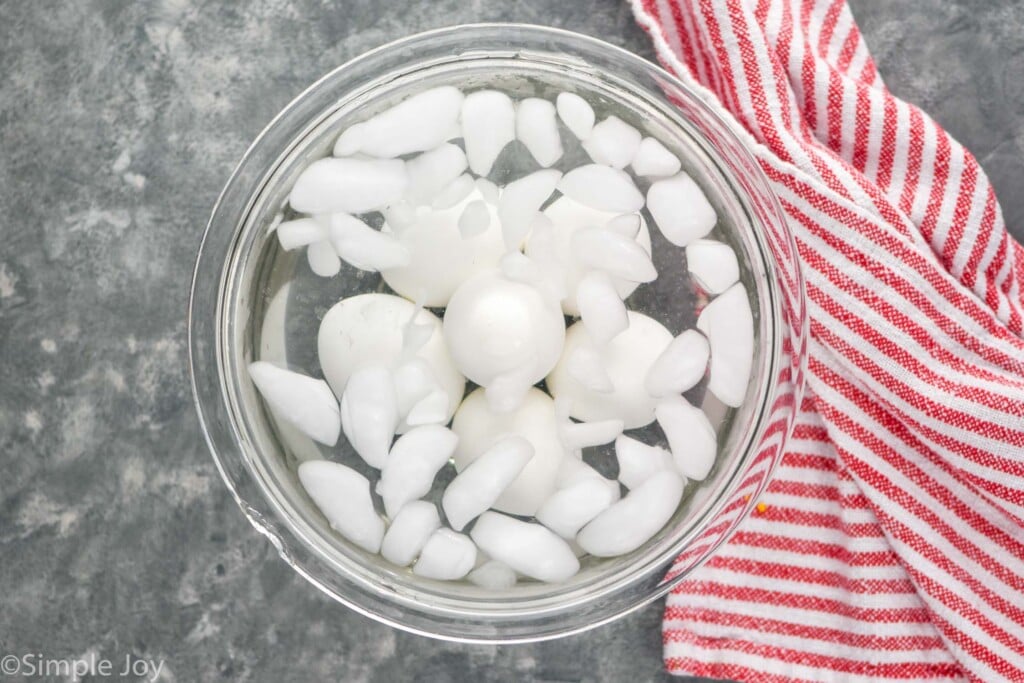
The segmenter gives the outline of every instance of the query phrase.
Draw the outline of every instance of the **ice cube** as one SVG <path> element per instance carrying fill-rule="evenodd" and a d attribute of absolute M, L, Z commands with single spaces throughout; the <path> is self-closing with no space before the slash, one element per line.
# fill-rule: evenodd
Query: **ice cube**
<path fill-rule="evenodd" d="M 463 239 L 472 239 L 486 232 L 490 225 L 491 215 L 486 203 L 482 200 L 473 200 L 466 205 L 461 214 L 458 221 L 458 227 L 460 234 Z"/>
<path fill-rule="evenodd" d="M 448 486 L 443 495 L 442 507 L 452 528 L 462 530 L 467 524 L 493 505 L 498 498 L 525 467 L 535 454 L 533 446 L 524 437 L 513 435 L 501 439 L 467 466 Z"/>
<path fill-rule="evenodd" d="M 451 430 L 439 425 L 425 425 L 412 428 L 397 440 L 384 462 L 376 490 L 383 499 L 387 515 L 393 518 L 406 503 L 424 496 L 430 491 L 436 474 L 450 459 L 458 442 L 458 438 Z"/>
<path fill-rule="evenodd" d="M 491 181 L 485 178 L 477 178 L 475 182 L 476 188 L 481 195 L 485 202 L 493 206 L 497 206 L 500 198 L 500 192 L 498 186 Z"/>
<path fill-rule="evenodd" d="M 462 129 L 469 166 L 473 173 L 479 176 L 487 176 L 490 172 L 494 162 L 507 144 L 515 139 L 515 107 L 512 100 L 506 94 L 492 90 L 480 90 L 467 95 L 462 105 Z"/>
<path fill-rule="evenodd" d="M 608 393 L 614 391 L 613 383 L 606 370 L 600 354 L 596 348 L 582 346 L 574 349 L 567 359 L 566 364 L 566 369 L 569 376 L 590 391 L 601 393 Z"/>
<path fill-rule="evenodd" d="M 709 345 L 706 338 L 697 330 L 687 330 L 674 339 L 653 364 L 647 374 L 645 383 L 648 393 L 656 397 L 662 397 L 687 391 L 698 383 L 706 372 L 710 353 Z"/>
<path fill-rule="evenodd" d="M 516 572 L 506 565 L 496 560 L 489 560 L 479 567 L 470 572 L 467 578 L 472 583 L 485 589 L 497 591 L 512 588 L 517 582 Z"/>
<path fill-rule="evenodd" d="M 749 381 L 753 362 L 754 338 L 753 320 L 748 298 L 742 283 L 737 283 L 713 300 L 700 314 L 696 327 L 708 337 L 711 353 L 708 389 L 727 406 L 738 407 L 744 399 Z"/>
<path fill-rule="evenodd" d="M 531 225 L 541 206 L 551 195 L 562 176 L 561 172 L 556 170 L 540 170 L 510 183 L 504 187 L 499 200 L 498 211 L 507 250 L 518 250 L 525 239 Z"/>
<path fill-rule="evenodd" d="M 599 164 L 591 164 L 577 167 L 564 175 L 556 188 L 570 198 L 592 208 L 608 212 L 623 213 L 639 211 L 644 205 L 644 198 L 631 179 L 624 171 Z"/>
<path fill-rule="evenodd" d="M 455 580 L 463 578 L 475 565 L 477 554 L 477 548 L 469 537 L 446 528 L 440 528 L 431 535 L 424 546 L 416 563 L 413 567 L 413 573 L 423 577 L 438 580 Z"/>
<path fill-rule="evenodd" d="M 569 545 L 562 539 L 540 524 L 525 522 L 495 512 L 487 511 L 480 516 L 470 534 L 480 549 L 492 558 L 503 563 L 519 573 L 538 580 L 553 583 L 565 582 L 579 571 L 579 562 Z"/>
<path fill-rule="evenodd" d="M 337 400 L 326 382 L 278 367 L 266 361 L 256 361 L 248 366 L 249 374 L 260 393 L 276 416 L 290 423 L 312 439 L 329 446 L 335 445 L 341 432 L 341 419 Z"/>
<path fill-rule="evenodd" d="M 556 106 L 558 115 L 569 130 L 581 141 L 586 140 L 591 134 L 595 121 L 595 113 L 589 103 L 580 96 L 573 93 L 563 92 L 556 97 Z"/>
<path fill-rule="evenodd" d="M 631 213 L 625 213 L 612 218 L 603 226 L 608 230 L 618 233 L 630 239 L 636 240 L 640 232 L 642 225 L 642 221 L 639 214 Z"/>
<path fill-rule="evenodd" d="M 604 228 L 593 227 L 579 230 L 573 234 L 571 244 L 572 250 L 579 262 L 590 268 L 604 271 L 608 274 L 633 282 L 651 282 L 657 278 L 657 273 L 650 256 L 636 241 Z"/>
<path fill-rule="evenodd" d="M 303 487 L 328 521 L 331 527 L 345 538 L 369 552 L 375 553 L 379 551 L 384 533 L 384 523 L 374 508 L 367 479 L 356 471 L 338 463 L 322 460 L 311 460 L 298 465 L 298 477 Z"/>
<path fill-rule="evenodd" d="M 353 449 L 371 466 L 380 469 L 384 464 L 399 421 L 397 399 L 392 372 L 384 366 L 371 365 L 355 370 L 348 379 L 340 404 L 342 428 Z"/>
<path fill-rule="evenodd" d="M 714 227 L 718 216 L 701 189 L 687 173 L 679 173 L 672 177 L 655 181 L 650 187 L 647 194 L 647 202 L 648 208 L 657 226 L 668 241 L 677 246 L 684 247 L 695 240 L 705 237 Z"/>
<path fill-rule="evenodd" d="M 572 539 L 582 527 L 619 499 L 606 484 L 597 478 L 585 478 L 572 485 L 555 492 L 539 509 L 536 516 L 537 520 L 563 538 Z"/>
<path fill-rule="evenodd" d="M 703 411 L 678 396 L 665 398 L 656 408 L 656 418 L 666 437 L 678 470 L 689 479 L 700 481 L 706 478 L 714 464 L 717 453 L 717 436 L 714 428 Z"/>
<path fill-rule="evenodd" d="M 335 156 L 345 156 L 359 152 L 373 156 L 390 158 L 414 152 L 430 150 L 446 141 L 458 119 L 464 96 L 458 89 L 451 86 L 440 86 L 414 95 L 368 120 L 350 127 L 337 139 L 333 152 Z"/>
<path fill-rule="evenodd" d="M 416 404 L 432 392 L 440 388 L 433 371 L 429 364 L 423 358 L 413 357 L 396 367 L 393 376 L 396 393 L 398 413 L 400 417 L 404 419 Z"/>
<path fill-rule="evenodd" d="M 628 165 L 634 158 L 640 145 L 642 136 L 638 130 L 612 114 L 593 127 L 591 134 L 583 143 L 584 148 L 594 162 L 621 169 Z"/>
<path fill-rule="evenodd" d="M 406 423 L 411 427 L 432 424 L 445 424 L 448 420 L 450 401 L 449 397 L 444 390 L 436 389 L 416 403 L 408 413 L 406 417 Z"/>
<path fill-rule="evenodd" d="M 468 174 L 462 174 L 448 184 L 435 195 L 431 204 L 431 208 L 438 210 L 444 210 L 455 206 L 464 200 L 474 190 L 475 186 L 473 178 Z"/>
<path fill-rule="evenodd" d="M 303 170 L 297 179 L 289 196 L 289 203 L 296 211 L 316 215 L 339 213 L 357 214 L 383 209 L 402 198 L 408 183 L 408 177 L 403 160 L 391 160 L 343 158 L 326 158 L 315 161 Z"/>
<path fill-rule="evenodd" d="M 434 198 L 438 194 L 465 171 L 468 165 L 465 154 L 461 148 L 451 143 L 446 143 L 406 162 L 406 168 L 409 178 L 409 183 L 405 195 L 408 202 L 415 206 L 431 204 Z"/>
<path fill-rule="evenodd" d="M 541 167 L 548 168 L 562 157 L 563 149 L 556 121 L 556 107 L 549 101 L 538 98 L 526 98 L 519 102 L 516 111 L 516 136 L 524 145 Z"/>
<path fill-rule="evenodd" d="M 658 401 L 646 392 L 645 379 L 649 368 L 673 339 L 672 334 L 656 320 L 634 311 L 629 311 L 629 328 L 602 347 L 597 347 L 582 323 L 576 323 L 567 330 L 561 358 L 546 380 L 548 389 L 556 399 L 568 399 L 571 403 L 573 418 L 590 421 L 618 418 L 624 421 L 626 430 L 642 427 L 654 421 L 654 409 Z M 568 374 L 568 361 L 579 348 L 596 348 L 606 372 L 611 381 L 613 391 L 595 391 Z"/>
<path fill-rule="evenodd" d="M 386 234 L 372 228 L 357 218 L 343 213 L 331 214 L 329 231 L 331 243 L 340 257 L 354 267 L 372 272 L 409 265 L 411 257 L 410 250 L 389 234 Z"/>
<path fill-rule="evenodd" d="M 685 483 L 676 472 L 665 470 L 653 474 L 619 501 L 606 509 L 584 527 L 576 537 L 577 542 L 590 554 L 599 557 L 611 557 L 625 554 L 637 549 L 661 530 L 677 510 Z"/>
<path fill-rule="evenodd" d="M 290 250 L 328 239 L 327 229 L 323 221 L 312 218 L 300 218 L 294 220 L 286 221 L 279 224 L 276 229 L 278 239 L 282 248 L 286 251 Z"/>
<path fill-rule="evenodd" d="M 406 503 L 391 522 L 384 536 L 380 551 L 381 555 L 390 562 L 403 567 L 410 565 L 420 553 L 430 536 L 441 526 L 439 514 L 435 504 L 422 500 Z"/>
<path fill-rule="evenodd" d="M 572 451 L 613 442 L 622 433 L 624 425 L 622 419 L 610 419 L 588 422 L 569 422 L 561 427 L 561 436 L 566 449 Z"/>
<path fill-rule="evenodd" d="M 615 442 L 615 450 L 619 468 L 618 480 L 630 490 L 635 489 L 655 473 L 666 470 L 675 471 L 675 465 L 671 453 L 663 448 L 645 444 L 626 435 L 620 435 Z"/>
<path fill-rule="evenodd" d="M 587 273 L 580 281 L 576 293 L 576 297 L 582 320 L 595 344 L 603 345 L 622 332 L 628 327 L 627 310 L 618 293 L 610 276 L 604 271 L 597 270 Z"/>
<path fill-rule="evenodd" d="M 723 292 L 739 280 L 739 268 L 736 255 L 732 248 L 718 241 L 700 239 L 690 243 L 686 248 L 687 265 L 690 273 L 701 288 L 710 295 L 717 295 Z"/>
<path fill-rule="evenodd" d="M 655 138 L 645 137 L 640 143 L 632 162 L 632 168 L 637 175 L 644 176 L 670 176 L 680 172 L 681 165 L 679 159 L 668 150 Z"/>
<path fill-rule="evenodd" d="M 307 260 L 311 271 L 315 274 L 321 277 L 332 277 L 340 272 L 341 265 L 341 261 L 334 248 L 329 240 L 322 240 L 310 244 L 307 248 Z"/>
<path fill-rule="evenodd" d="M 387 224 L 395 234 L 400 234 L 407 228 L 415 224 L 417 217 L 417 209 L 404 200 L 391 205 L 383 210 L 382 213 Z"/>

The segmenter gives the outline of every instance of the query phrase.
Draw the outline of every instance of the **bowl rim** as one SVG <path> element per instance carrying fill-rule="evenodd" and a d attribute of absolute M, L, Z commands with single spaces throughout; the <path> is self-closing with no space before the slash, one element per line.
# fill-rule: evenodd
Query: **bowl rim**
<path fill-rule="evenodd" d="M 455 642 L 500 643 L 532 642 L 570 635 L 592 629 L 638 610 L 667 593 L 726 542 L 740 521 L 745 519 L 768 482 L 781 455 L 772 461 L 758 488 L 730 529 L 705 550 L 702 559 L 689 570 L 669 579 L 627 608 L 610 612 L 605 617 L 554 632 L 537 635 L 486 637 L 455 635 L 421 628 L 375 611 L 335 590 L 291 554 L 275 529 L 254 506 L 240 494 L 238 483 L 222 461 L 223 455 L 211 432 L 211 422 L 200 391 L 197 363 L 196 317 L 203 305 L 197 299 L 203 256 L 226 198 L 266 137 L 310 95 L 339 74 L 407 43 L 475 31 L 518 31 L 578 42 L 612 52 L 620 58 L 639 63 L 690 96 L 719 125 L 732 136 L 746 154 L 750 154 L 749 146 L 736 129 L 739 124 L 723 116 L 706 104 L 698 93 L 658 65 L 625 49 L 593 37 L 564 29 L 521 23 L 486 22 L 447 26 L 406 36 L 371 49 L 332 69 L 303 90 L 269 121 L 248 147 L 228 178 L 215 203 L 201 239 L 191 282 L 187 313 L 189 375 L 193 398 L 204 439 L 222 479 L 251 524 L 268 538 L 285 561 L 315 587 L 354 611 L 404 631 Z M 768 385 L 762 393 L 756 424 L 746 440 L 745 451 L 739 455 L 735 470 L 723 485 L 722 492 L 701 515 L 702 522 L 713 519 L 725 503 L 745 460 L 752 455 L 753 445 L 759 443 L 768 425 L 762 416 L 775 387 Z M 777 370 L 781 351 L 779 340 L 779 306 L 776 302 L 772 311 L 772 352 L 768 358 L 770 369 Z M 770 293 L 776 301 L 780 296 L 773 272 L 775 256 L 769 256 L 772 262 L 768 272 Z M 782 221 L 782 213 L 777 197 L 769 190 L 770 211 Z M 252 188 L 246 215 L 252 203 L 265 189 L 262 185 Z M 697 537 L 702 529 L 697 524 L 679 537 Z M 307 544 L 303 534 L 289 524 L 288 531 L 300 541 Z M 754 165 L 754 169 L 766 188 L 771 188 L 762 171 Z M 803 388 L 802 381 L 795 384 L 797 406 Z M 803 300 L 803 285 L 797 272 L 798 296 Z M 783 235 L 795 252 L 792 236 L 786 231 Z M 221 296 L 217 296 L 217 318 L 221 315 Z M 226 277 L 222 272 L 219 293 L 223 292 Z M 802 367 L 807 361 L 802 352 L 798 361 Z M 244 217 L 235 228 L 237 233 L 245 223 Z M 236 447 L 240 446 L 237 431 L 233 434 Z M 215 350 L 221 363 L 219 339 Z M 770 252 L 762 246 L 762 259 Z"/>

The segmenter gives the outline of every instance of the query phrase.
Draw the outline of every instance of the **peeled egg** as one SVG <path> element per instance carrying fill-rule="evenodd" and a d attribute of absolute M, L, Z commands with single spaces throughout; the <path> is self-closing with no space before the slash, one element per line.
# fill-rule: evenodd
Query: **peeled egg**
<path fill-rule="evenodd" d="M 333 306 L 322 319 L 318 336 L 318 355 L 324 376 L 336 395 L 341 396 L 353 370 L 371 364 L 379 364 L 394 370 L 406 360 L 403 356 L 403 338 L 407 324 L 417 309 L 414 304 L 402 298 L 388 294 L 370 293 L 344 299 Z M 416 317 L 416 325 L 431 326 L 433 330 L 426 342 L 415 352 L 414 357 L 422 358 L 430 366 L 436 380 L 448 395 L 448 417 L 452 415 L 464 392 L 465 379 L 454 366 L 444 342 L 440 320 L 429 311 L 421 310 Z"/>
<path fill-rule="evenodd" d="M 387 223 L 380 230 L 385 233 L 397 232 L 397 241 L 409 251 L 410 257 L 407 265 L 381 270 L 383 278 L 391 288 L 408 299 L 418 301 L 429 307 L 444 307 L 461 283 L 478 273 L 496 267 L 505 251 L 501 227 L 495 206 L 487 204 L 482 207 L 489 215 L 489 220 L 483 231 L 467 240 L 460 230 L 459 221 L 468 205 L 482 199 L 483 195 L 476 189 L 453 207 L 441 210 L 420 208 L 412 224 L 395 231 Z"/>
<path fill-rule="evenodd" d="M 567 295 L 562 301 L 562 308 L 565 314 L 575 316 L 580 314 L 576 298 L 576 292 L 579 282 L 586 273 L 585 268 L 574 258 L 571 243 L 573 234 L 582 228 L 603 226 L 621 214 L 597 210 L 563 196 L 546 208 L 543 213 L 553 222 L 552 244 L 543 247 L 552 251 L 549 258 L 560 266 L 563 274 Z M 638 284 L 614 277 L 612 279 L 620 298 L 625 299 L 637 288 Z M 649 256 L 652 250 L 649 231 L 641 216 L 640 227 L 636 240 Z M 535 253 L 537 246 L 528 241 L 524 252 L 533 258 L 539 255 Z"/>
<path fill-rule="evenodd" d="M 499 377 L 515 374 L 528 386 L 540 381 L 554 366 L 560 356 L 565 333 L 564 317 L 557 304 L 532 285 L 512 280 L 495 270 L 478 274 L 462 283 L 452 296 L 444 315 L 444 337 L 455 365 L 467 378 L 486 387 Z"/>
<path fill-rule="evenodd" d="M 517 515 L 533 515 L 556 488 L 556 479 L 563 459 L 568 456 L 560 438 L 554 402 L 548 395 L 536 388 L 530 388 L 516 409 L 508 413 L 498 413 L 492 410 L 482 388 L 472 392 L 459 407 L 452 424 L 452 430 L 459 438 L 454 457 L 456 469 L 460 472 L 500 440 L 510 435 L 518 435 L 530 442 L 534 449 L 534 455 L 519 474 L 497 499 L 493 506 L 496 510 Z"/>
<path fill-rule="evenodd" d="M 555 399 L 565 399 L 571 407 L 571 417 L 587 422 L 620 418 L 627 430 L 642 427 L 654 421 L 656 407 L 660 399 L 651 396 L 646 389 L 645 380 L 650 368 L 673 340 L 672 334 L 659 322 L 638 312 L 628 311 L 629 327 L 603 346 L 597 345 L 580 321 L 567 330 L 562 357 L 547 378 L 548 387 Z M 570 370 L 569 360 L 578 348 L 592 348 L 598 355 L 612 385 L 612 391 L 604 392 L 589 388 L 574 377 Z"/>

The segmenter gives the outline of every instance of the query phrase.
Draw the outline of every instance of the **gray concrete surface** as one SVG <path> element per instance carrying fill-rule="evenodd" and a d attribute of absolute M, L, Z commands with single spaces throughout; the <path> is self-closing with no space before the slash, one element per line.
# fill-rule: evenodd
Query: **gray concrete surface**
<path fill-rule="evenodd" d="M 244 3 L 215 0 L 24 2 L 0 1 L 0 379 L 0 654 L 107 658 L 118 671 L 126 659 L 164 661 L 162 680 L 505 681 L 645 681 L 662 679 L 658 605 L 584 636 L 532 646 L 480 647 L 444 644 L 399 633 L 332 604 L 291 572 L 245 521 L 222 485 L 203 444 L 190 400 L 185 359 L 185 304 L 194 254 L 209 211 L 229 172 L 252 138 L 281 107 L 323 72 L 368 48 L 424 28 L 486 19 L 548 23 L 599 36 L 650 57 L 652 49 L 623 4 L 610 0 L 445 0 L 441 2 L 272 0 Z M 1024 4 L 972 0 L 881 3 L 856 0 L 853 7 L 891 89 L 922 105 L 973 149 L 995 181 L 1011 226 L 1024 223 L 1024 160 Z"/>

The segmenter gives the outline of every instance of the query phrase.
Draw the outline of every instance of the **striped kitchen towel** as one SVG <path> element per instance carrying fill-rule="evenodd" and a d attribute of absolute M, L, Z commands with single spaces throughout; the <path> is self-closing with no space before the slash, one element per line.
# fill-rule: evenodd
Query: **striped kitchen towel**
<path fill-rule="evenodd" d="M 664 625 L 665 663 L 671 672 L 751 681 L 914 680 L 1024 681 L 1024 341 L 1022 337 L 1024 250 L 1008 236 L 992 187 L 974 158 L 924 113 L 887 92 L 844 0 L 634 0 L 634 14 L 653 39 L 661 62 L 728 119 L 749 144 L 778 196 L 796 241 L 806 285 L 811 334 L 806 396 L 785 454 L 759 507 L 727 545 L 668 597 Z"/>

